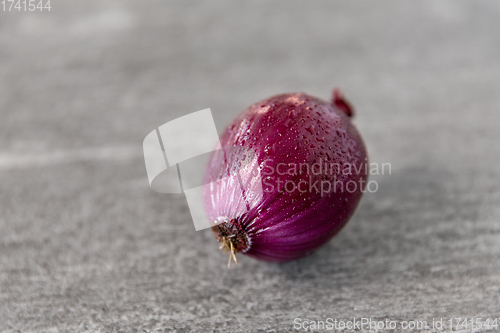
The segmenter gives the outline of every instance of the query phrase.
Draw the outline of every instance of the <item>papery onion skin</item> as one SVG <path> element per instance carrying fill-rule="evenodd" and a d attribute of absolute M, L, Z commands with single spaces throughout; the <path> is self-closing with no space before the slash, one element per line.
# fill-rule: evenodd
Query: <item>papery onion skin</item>
<path fill-rule="evenodd" d="M 250 210 L 243 214 L 237 214 L 234 207 L 240 205 L 234 195 L 234 181 L 213 181 L 224 168 L 225 161 L 222 154 L 212 154 L 206 169 L 205 179 L 210 183 L 204 194 L 206 215 L 212 222 L 223 217 L 227 222 L 212 228 L 220 242 L 232 238 L 234 250 L 264 261 L 283 262 L 294 260 L 311 254 L 337 234 L 353 214 L 361 198 L 368 176 L 368 162 L 366 148 L 360 135 L 351 122 L 352 108 L 339 91 L 334 89 L 333 99 L 330 103 L 303 93 L 294 93 L 277 95 L 251 105 L 227 127 L 220 138 L 221 147 L 236 146 L 254 149 L 263 182 L 263 195 L 251 198 Z M 328 181 L 332 188 L 330 192 L 320 191 L 321 180 L 326 191 Z M 318 165 L 330 166 L 330 170 L 318 172 Z M 346 185 L 350 180 L 357 184 L 355 191 L 351 182 L 348 191 Z M 305 166 L 316 164 L 315 172 Z M 351 174 L 347 174 L 345 167 L 351 165 Z M 283 182 L 280 192 L 277 181 Z M 293 185 L 302 185 L 291 192 Z M 288 182 L 287 190 L 282 186 Z M 290 167 L 302 172 L 294 172 Z M 337 184 L 334 192 L 332 184 Z"/>

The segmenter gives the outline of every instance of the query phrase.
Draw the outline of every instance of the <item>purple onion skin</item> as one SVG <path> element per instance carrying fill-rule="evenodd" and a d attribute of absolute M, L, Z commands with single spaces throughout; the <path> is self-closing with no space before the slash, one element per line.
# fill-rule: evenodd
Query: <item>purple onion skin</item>
<path fill-rule="evenodd" d="M 255 152 L 263 183 L 263 195 L 250 198 L 252 208 L 243 214 L 236 214 L 234 206 L 240 205 L 234 197 L 234 188 L 237 184 L 229 179 L 211 183 L 204 194 L 207 217 L 214 222 L 220 215 L 229 218 L 228 222 L 212 227 L 219 241 L 231 239 L 234 252 L 240 252 L 258 259 L 271 262 L 287 262 L 312 254 L 340 231 L 353 214 L 361 198 L 368 176 L 367 168 L 368 162 L 366 148 L 360 135 L 351 122 L 352 109 L 338 90 L 334 90 L 333 101 L 329 103 L 303 93 L 293 93 L 277 95 L 251 105 L 226 128 L 220 139 L 221 146 L 238 146 L 252 148 Z M 352 166 L 350 174 L 334 167 L 316 176 L 303 165 L 302 172 L 280 175 L 276 174 L 278 163 L 295 165 L 321 163 L 328 165 Z M 213 153 L 208 163 L 205 178 L 209 182 L 225 169 L 224 155 Z M 321 193 L 320 186 L 321 181 L 337 182 L 337 190 Z M 284 182 L 291 181 L 287 190 L 278 191 L 277 179 Z M 301 181 L 306 181 L 301 186 L 303 193 L 298 190 L 288 191 Z M 348 192 L 345 185 L 351 180 L 358 184 L 355 190 L 351 183 Z M 280 169 L 282 173 L 289 169 L 282 164 Z M 316 186 L 309 187 L 316 182 Z"/>

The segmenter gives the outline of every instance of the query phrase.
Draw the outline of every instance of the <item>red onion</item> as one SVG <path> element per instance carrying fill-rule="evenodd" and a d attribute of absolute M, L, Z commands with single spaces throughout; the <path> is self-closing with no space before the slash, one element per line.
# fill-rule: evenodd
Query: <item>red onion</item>
<path fill-rule="evenodd" d="M 334 89 L 333 101 L 329 103 L 303 93 L 280 94 L 251 105 L 226 128 L 220 139 L 221 150 L 214 151 L 210 157 L 205 176 L 207 186 L 204 195 L 206 215 L 215 224 L 212 228 L 223 249 L 230 251 L 231 257 L 236 261 L 235 253 L 240 252 L 258 259 L 274 262 L 284 262 L 297 259 L 311 254 L 337 234 L 353 214 L 364 191 L 368 175 L 366 150 L 360 135 L 351 122 L 352 108 L 339 91 Z M 230 151 L 228 147 L 241 147 L 240 151 L 234 149 Z M 236 194 L 243 189 L 243 196 Z M 255 168 L 260 177 L 255 177 Z"/>

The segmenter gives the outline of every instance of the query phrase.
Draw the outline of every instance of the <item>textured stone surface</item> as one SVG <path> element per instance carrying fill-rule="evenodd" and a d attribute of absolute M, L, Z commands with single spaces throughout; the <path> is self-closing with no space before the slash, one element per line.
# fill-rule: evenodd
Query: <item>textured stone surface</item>
<path fill-rule="evenodd" d="M 53 2 L 51 12 L 0 12 L 0 331 L 8 332 L 170 331 L 175 332 L 291 332 L 294 318 L 314 320 L 360 318 L 429 321 L 433 318 L 472 317 L 493 318 L 500 315 L 500 167 L 500 80 L 500 6 L 497 1 L 428 1 L 413 2 L 299 1 L 233 3 L 107 1 Z M 379 182 L 379 192 L 366 195 L 351 222 L 334 240 L 311 257 L 287 264 L 267 264 L 240 256 L 240 265 L 229 270 L 209 230 L 194 232 L 184 197 L 157 194 L 148 189 L 141 149 L 144 136 L 157 126 L 182 115 L 211 107 L 219 130 L 249 104 L 279 92 L 302 91 L 327 99 L 335 85 L 340 87 L 357 108 L 356 126 L 364 136 L 372 162 L 392 164 L 392 174 L 373 178 Z"/>

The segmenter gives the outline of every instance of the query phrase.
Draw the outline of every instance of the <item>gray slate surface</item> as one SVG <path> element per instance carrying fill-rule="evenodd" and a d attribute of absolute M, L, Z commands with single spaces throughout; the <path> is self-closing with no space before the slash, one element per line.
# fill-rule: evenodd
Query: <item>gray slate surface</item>
<path fill-rule="evenodd" d="M 500 112 L 500 6 L 498 1 L 336 1 L 226 2 L 53 1 L 51 12 L 0 12 L 0 331 L 5 332 L 159 332 L 292 332 L 294 318 L 322 320 L 357 318 L 429 321 L 434 318 L 471 317 L 494 318 L 500 316 L 500 187 Z M 280 92 L 303 91 L 328 99 L 334 86 L 340 86 L 357 109 L 356 125 L 364 137 L 372 162 L 391 162 L 392 174 L 373 178 L 379 182 L 379 191 L 365 196 L 354 217 L 336 238 L 312 257 L 285 264 L 268 264 L 239 256 L 240 265 L 228 269 L 210 231 L 194 232 L 184 197 L 156 194 L 148 188 L 142 153 L 142 138 L 155 127 L 184 114 L 211 107 L 220 133 L 228 122 L 251 103 Z"/>

